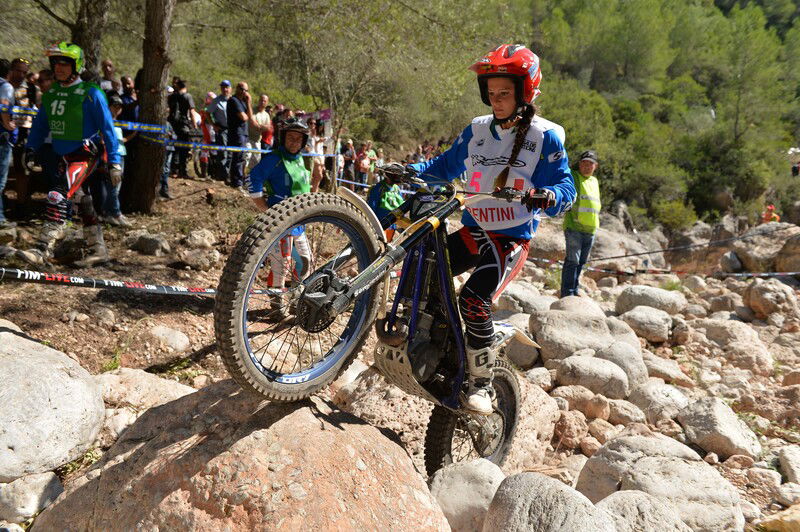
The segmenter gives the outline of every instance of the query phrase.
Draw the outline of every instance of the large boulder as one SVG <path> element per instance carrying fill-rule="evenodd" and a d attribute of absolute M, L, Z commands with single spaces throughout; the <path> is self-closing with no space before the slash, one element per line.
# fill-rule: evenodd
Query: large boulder
<path fill-rule="evenodd" d="M 0 329 L 0 405 L 4 405 L 0 410 L 0 482 L 10 482 L 22 476 L 50 471 L 81 456 L 92 446 L 101 428 L 105 413 L 100 390 L 88 372 L 64 354 L 8 329 Z"/>
<path fill-rule="evenodd" d="M 793 316 L 798 314 L 798 301 L 794 291 L 791 287 L 774 278 L 769 280 L 755 279 L 748 287 L 744 296 L 744 302 L 755 313 L 756 317 L 764 319 L 774 312 L 778 312 L 788 315 Z"/>
<path fill-rule="evenodd" d="M 224 381 L 145 412 L 89 472 L 72 483 L 69 490 L 37 517 L 34 530 L 121 530 L 170 528 L 187 530 L 296 529 L 344 529 L 449 530 L 446 520 L 405 450 L 374 427 L 349 414 L 336 411 L 319 399 L 288 404 L 270 403 L 239 389 L 232 381 Z"/>
<path fill-rule="evenodd" d="M 638 306 L 645 306 L 655 308 L 663 311 L 671 315 L 677 314 L 683 311 L 687 304 L 685 296 L 680 291 L 672 291 L 654 287 L 638 285 L 634 285 L 628 287 L 623 290 L 617 299 L 615 309 L 618 314 L 623 314 Z"/>
<path fill-rule="evenodd" d="M 780 449 L 778 457 L 779 455 L 780 470 L 787 479 L 787 482 L 800 483 L 800 445 L 789 445 Z"/>
<path fill-rule="evenodd" d="M 694 320 L 691 325 L 696 329 L 699 329 L 710 340 L 716 343 L 723 348 L 734 342 L 740 342 L 763 345 L 756 331 L 748 325 L 740 321 L 716 319 L 707 318 Z"/>
<path fill-rule="evenodd" d="M 673 419 L 682 409 L 688 405 L 688 399 L 681 391 L 657 378 L 650 378 L 648 382 L 638 387 L 630 394 L 629 401 L 638 407 L 644 412 L 649 423 L 654 424 L 661 419 Z"/>
<path fill-rule="evenodd" d="M 668 437 L 657 434 L 653 436 L 623 436 L 611 440 L 589 459 L 580 474 L 576 488 L 595 504 L 618 490 L 639 490 L 671 505 L 680 519 L 693 530 L 704 531 L 741 531 L 745 526 L 737 490 L 711 466 L 706 463 L 690 448 Z"/>
<path fill-rule="evenodd" d="M 646 416 L 640 408 L 626 400 L 609 400 L 609 414 L 608 421 L 615 425 L 619 424 L 626 425 L 633 423 L 646 423 Z"/>
<path fill-rule="evenodd" d="M 483 529 L 486 532 L 504 531 L 509 532 L 555 532 L 569 530 L 590 530 L 594 532 L 614 532 L 615 528 L 611 517 L 600 509 L 595 508 L 588 499 L 570 487 L 557 480 L 538 473 L 526 472 L 508 477 L 501 483 L 487 513 Z"/>
<path fill-rule="evenodd" d="M 695 383 L 682 370 L 679 365 L 675 360 L 662 358 L 647 350 L 642 350 L 642 358 L 647 370 L 649 376 L 663 379 L 665 382 L 691 388 Z"/>
<path fill-rule="evenodd" d="M 669 341 L 672 323 L 672 317 L 666 312 L 655 308 L 644 306 L 637 306 L 621 315 L 620 318 L 632 328 L 637 335 L 653 343 L 659 343 Z"/>
<path fill-rule="evenodd" d="M 670 242 L 670 247 L 680 249 L 674 249 L 666 253 L 667 259 L 672 267 L 676 269 L 709 273 L 713 272 L 722 254 L 726 251 L 727 247 L 719 246 L 705 246 L 709 241 L 718 239 L 718 235 L 714 235 L 714 228 L 699 220 L 691 227 L 673 236 Z"/>
<path fill-rule="evenodd" d="M 601 307 L 593 300 L 587 297 L 572 296 L 568 296 L 555 301 L 550 307 L 551 310 L 562 310 L 599 318 L 605 318 L 605 313 Z"/>
<path fill-rule="evenodd" d="M 572 356 L 560 361 L 557 370 L 557 381 L 563 385 L 582 385 L 594 392 L 599 393 L 611 399 L 625 399 L 630 392 L 630 386 L 627 375 L 618 365 L 610 361 L 593 357 Z"/>
<path fill-rule="evenodd" d="M 598 502 L 596 507 L 605 511 L 613 517 L 617 532 L 691 532 L 690 528 L 681 520 L 672 504 L 642 491 L 634 490 L 626 490 L 615 492 Z"/>
<path fill-rule="evenodd" d="M 596 316 L 592 316 L 564 310 L 551 310 L 543 312 L 535 312 L 530 315 L 529 329 L 535 340 L 541 347 L 541 356 L 545 361 L 555 359 L 559 360 L 570 356 L 577 351 L 587 348 L 597 350 L 607 346 L 616 341 L 622 341 L 630 344 L 638 348 L 639 344 L 635 334 L 629 326 L 617 318 L 611 317 L 607 318 Z"/>
<path fill-rule="evenodd" d="M 0 521 L 7 521 L 13 523 L 21 523 L 32 517 L 55 500 L 63 491 L 63 487 L 58 477 L 52 471 L 25 476 L 6 484 L 0 484 Z"/>
<path fill-rule="evenodd" d="M 761 447 L 756 436 L 744 422 L 740 420 L 729 406 L 720 399 L 715 397 L 711 397 L 696 400 L 678 413 L 677 419 L 683 427 L 688 440 L 706 451 L 715 453 L 723 460 L 733 455 L 744 455 L 756 458 L 761 454 Z"/>
<path fill-rule="evenodd" d="M 648 381 L 648 374 L 647 369 L 643 362 L 640 349 L 635 348 L 624 342 L 615 342 L 610 345 L 597 351 L 594 357 L 612 362 L 621 368 L 626 374 L 631 390 Z"/>
<path fill-rule="evenodd" d="M 490 461 L 481 458 L 470 462 L 453 463 L 437 471 L 431 480 L 430 487 L 431 494 L 434 496 L 453 530 L 466 532 L 482 530 L 484 520 L 490 504 L 498 488 L 506 476 L 499 467 Z"/>
<path fill-rule="evenodd" d="M 172 380 L 162 378 L 156 375 L 138 369 L 126 368 L 120 368 L 116 370 L 95 376 L 94 379 L 102 391 L 103 399 L 106 406 L 106 416 L 99 440 L 100 446 L 107 448 L 118 438 L 120 433 L 135 421 L 141 413 L 151 408 L 185 396 L 196 391 L 195 389 Z"/>
<path fill-rule="evenodd" d="M 538 289 L 526 281 L 513 281 L 505 288 L 495 304 L 496 310 L 505 310 L 515 312 L 524 312 L 529 314 L 541 308 L 536 301 L 540 296 Z"/>
<path fill-rule="evenodd" d="M 796 234 L 786 240 L 784 244 L 781 248 L 776 257 L 775 262 L 776 271 L 787 272 L 793 272 L 800 271 L 800 234 Z"/>
<path fill-rule="evenodd" d="M 541 355 L 544 360 L 561 359 L 571 356 L 574 352 L 585 348 L 598 349 L 610 344 L 613 340 L 605 318 L 596 318 L 561 310 L 551 310 L 544 312 L 536 312 L 531 314 L 529 328 L 536 341 L 541 347 Z"/>
<path fill-rule="evenodd" d="M 764 272 L 775 271 L 776 258 L 788 239 L 795 235 L 800 233 L 800 227 L 788 223 L 770 222 L 753 228 L 744 233 L 744 238 L 733 243 L 733 249 L 747 272 Z"/>
<path fill-rule="evenodd" d="M 517 430 L 503 468 L 509 475 L 543 462 L 549 445 L 553 436 L 554 426 L 559 417 L 559 410 L 556 401 L 552 398 L 539 387 L 530 383 L 525 379 L 518 379 L 520 387 L 520 411 L 517 423 Z"/>

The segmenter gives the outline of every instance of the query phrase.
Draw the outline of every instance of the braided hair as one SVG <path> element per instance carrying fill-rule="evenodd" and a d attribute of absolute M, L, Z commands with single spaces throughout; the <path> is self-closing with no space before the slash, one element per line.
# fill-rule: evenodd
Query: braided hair
<path fill-rule="evenodd" d="M 495 188 L 505 188 L 510 169 L 514 164 L 521 150 L 525 138 L 529 130 L 533 118 L 537 110 L 536 106 L 532 104 L 526 104 L 519 115 L 519 121 L 517 125 L 517 130 L 510 158 L 507 165 L 495 179 Z"/>

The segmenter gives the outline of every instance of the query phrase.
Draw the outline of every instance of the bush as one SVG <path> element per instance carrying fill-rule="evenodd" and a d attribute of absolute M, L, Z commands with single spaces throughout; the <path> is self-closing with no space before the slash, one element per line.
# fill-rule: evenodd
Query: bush
<path fill-rule="evenodd" d="M 691 203 L 686 204 L 679 200 L 669 200 L 667 201 L 660 201 L 653 204 L 652 208 L 653 214 L 656 220 L 668 229 L 673 231 L 682 229 L 690 226 L 697 221 L 697 216 Z"/>

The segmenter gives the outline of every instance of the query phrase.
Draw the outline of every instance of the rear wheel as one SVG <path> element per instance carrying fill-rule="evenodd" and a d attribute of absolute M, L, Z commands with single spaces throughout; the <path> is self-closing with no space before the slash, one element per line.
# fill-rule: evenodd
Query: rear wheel
<path fill-rule="evenodd" d="M 426 471 L 429 477 L 443 467 L 452 463 L 485 458 L 498 465 L 502 465 L 509 453 L 518 422 L 520 397 L 518 383 L 512 369 L 506 362 L 498 360 L 493 371 L 493 384 L 496 394 L 496 405 L 492 414 L 488 416 L 482 416 L 459 411 L 455 412 L 441 406 L 435 406 L 430 417 L 426 434 L 424 450 Z"/>
<path fill-rule="evenodd" d="M 224 268 L 215 302 L 215 332 L 221 356 L 231 376 L 243 387 L 257 392 L 272 400 L 291 401 L 306 398 L 330 383 L 358 352 L 374 319 L 377 307 L 376 287 L 366 291 L 352 301 L 344 311 L 334 316 L 321 312 L 301 297 L 304 292 L 319 293 L 338 283 L 345 283 L 370 265 L 379 252 L 378 239 L 358 209 L 341 197 L 317 193 L 292 197 L 272 207 L 252 224 L 241 237 Z"/>

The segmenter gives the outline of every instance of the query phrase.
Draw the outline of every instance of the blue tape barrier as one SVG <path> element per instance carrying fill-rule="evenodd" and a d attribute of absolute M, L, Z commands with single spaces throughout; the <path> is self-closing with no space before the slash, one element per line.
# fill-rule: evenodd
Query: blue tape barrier
<path fill-rule="evenodd" d="M 256 148 L 249 148 L 234 146 L 227 146 L 181 141 L 172 139 L 158 138 L 143 134 L 142 138 L 155 143 L 164 144 L 168 144 L 179 147 L 192 148 L 196 148 L 214 151 L 220 150 L 234 152 L 247 152 L 267 154 L 274 150 L 267 150 Z M 302 153 L 302 157 L 332 157 L 336 154 Z"/>
<path fill-rule="evenodd" d="M 149 131 L 163 133 L 165 130 L 165 126 L 125 121 L 115 121 L 114 124 L 118 127 L 129 130 L 140 131 Z M 20 114 L 34 116 L 38 113 L 38 109 L 18 106 L 11 106 L 11 114 Z M 4 105 L 0 105 L 0 112 L 9 112 L 9 106 Z"/>

